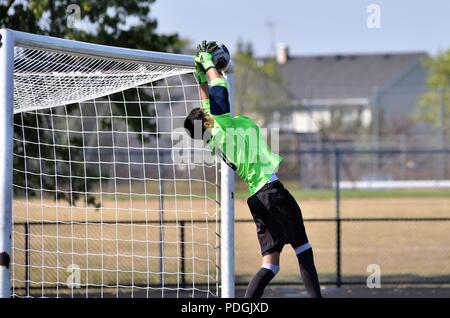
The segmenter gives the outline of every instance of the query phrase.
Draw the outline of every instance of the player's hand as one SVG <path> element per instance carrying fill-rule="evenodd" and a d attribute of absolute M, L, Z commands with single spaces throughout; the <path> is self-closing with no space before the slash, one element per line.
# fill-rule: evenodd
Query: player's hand
<path fill-rule="evenodd" d="M 205 40 L 203 40 L 197 47 L 197 53 L 200 52 L 206 52 L 211 53 L 218 48 L 218 45 L 216 41 L 211 41 L 209 42 Z"/>
<path fill-rule="evenodd" d="M 197 53 L 195 58 L 195 62 L 201 64 L 205 71 L 205 72 L 209 69 L 215 67 L 212 56 L 212 52 L 217 49 L 218 45 L 217 42 L 213 41 L 209 41 L 203 40 L 197 47 Z"/>
<path fill-rule="evenodd" d="M 195 62 L 195 65 L 196 67 L 194 75 L 198 83 L 199 84 L 203 84 L 207 83 L 207 78 L 205 70 L 201 64 L 197 62 Z"/>
<path fill-rule="evenodd" d="M 194 60 L 196 64 L 200 64 L 206 72 L 207 71 L 211 68 L 215 68 L 214 62 L 213 61 L 212 54 L 207 52 L 201 51 L 199 51 L 196 55 Z"/>

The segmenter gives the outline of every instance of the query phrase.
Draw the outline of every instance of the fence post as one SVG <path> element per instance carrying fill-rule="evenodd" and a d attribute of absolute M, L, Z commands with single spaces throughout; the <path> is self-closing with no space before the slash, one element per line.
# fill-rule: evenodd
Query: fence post
<path fill-rule="evenodd" d="M 30 246 L 29 235 L 30 231 L 28 222 L 24 222 L 25 240 L 25 283 L 26 295 L 30 297 Z"/>
<path fill-rule="evenodd" d="M 182 288 L 186 288 L 185 265 L 185 221 L 180 221 L 181 229 L 180 234 L 180 238 L 181 258 L 181 282 Z"/>
<path fill-rule="evenodd" d="M 444 87 L 440 87 L 438 90 L 439 106 L 439 148 L 444 149 L 446 146 L 446 133 L 445 116 L 446 118 L 445 109 L 445 104 Z M 446 155 L 444 151 L 440 156 L 439 165 L 439 169 L 437 179 L 445 180 L 446 176 Z"/>
<path fill-rule="evenodd" d="M 372 130 L 372 148 L 377 150 L 373 155 L 374 164 L 372 169 L 373 179 L 378 175 L 379 163 L 380 160 L 378 151 L 380 146 L 381 118 L 381 97 L 382 91 L 377 85 L 373 89 L 373 93 L 371 101 L 372 106 L 371 107 L 373 127 Z"/>
<path fill-rule="evenodd" d="M 158 177 L 159 192 L 160 196 L 159 197 L 159 219 L 160 223 L 159 234 L 159 253 L 160 257 L 159 262 L 159 269 L 160 273 L 159 278 L 159 282 L 161 287 L 162 296 L 164 296 L 164 260 L 163 262 L 164 256 L 164 193 L 165 189 L 164 188 L 164 184 L 165 170 L 163 165 L 162 169 L 158 169 L 159 179 Z M 162 153 L 158 152 L 158 162 L 165 162 L 165 156 L 163 151 Z M 159 156 L 163 157 L 160 160 Z"/>
<path fill-rule="evenodd" d="M 335 180 L 336 202 L 336 284 L 338 288 L 342 285 L 341 272 L 341 229 L 340 208 L 340 199 L 341 195 L 340 190 L 340 182 L 341 152 L 339 148 L 335 148 Z"/>

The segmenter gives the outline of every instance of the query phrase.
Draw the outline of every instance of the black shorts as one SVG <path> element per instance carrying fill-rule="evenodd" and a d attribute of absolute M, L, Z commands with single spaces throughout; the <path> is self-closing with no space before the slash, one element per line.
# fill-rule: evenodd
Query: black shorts
<path fill-rule="evenodd" d="M 256 225 L 257 229 L 257 234 L 261 249 L 262 256 L 276 252 L 281 252 L 285 244 L 291 244 L 294 248 L 309 242 L 306 233 L 300 208 L 295 199 L 278 179 L 265 185 L 257 192 L 248 199 L 247 202 Z"/>

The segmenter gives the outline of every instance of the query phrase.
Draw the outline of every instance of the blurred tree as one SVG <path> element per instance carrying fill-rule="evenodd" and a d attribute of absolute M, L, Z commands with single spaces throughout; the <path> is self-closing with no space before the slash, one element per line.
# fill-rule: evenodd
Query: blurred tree
<path fill-rule="evenodd" d="M 417 106 L 415 117 L 418 120 L 422 120 L 430 123 L 437 128 L 442 128 L 443 135 L 448 135 L 450 128 L 450 50 L 449 50 L 434 57 L 427 58 L 424 62 L 424 64 L 429 71 L 427 82 L 429 88 L 428 92 L 424 93 L 421 97 Z"/>
<path fill-rule="evenodd" d="M 108 0 L 102 1 L 80 0 L 76 3 L 80 10 L 80 20 L 75 28 L 68 22 L 69 16 L 75 13 L 68 7 L 74 2 L 69 0 L 0 0 L 0 27 L 38 34 L 47 35 L 107 45 L 140 49 L 170 52 L 178 52 L 185 46 L 186 42 L 180 39 L 177 34 L 161 35 L 156 33 L 157 21 L 150 16 L 150 9 L 155 0 Z M 55 147 L 54 160 L 59 160 L 58 168 L 62 175 L 55 178 L 47 178 L 41 174 L 28 173 L 24 176 L 25 167 L 24 150 L 28 157 L 38 157 L 45 154 L 38 144 L 52 143 L 52 134 L 42 129 L 38 130 L 31 127 L 52 127 L 45 116 L 24 113 L 15 115 L 15 129 L 14 184 L 19 185 L 13 190 L 20 193 L 20 187 L 27 190 L 29 196 L 37 196 L 36 191 L 32 190 L 43 187 L 51 192 L 55 193 L 54 200 L 63 199 L 73 205 L 82 197 L 77 193 L 88 193 L 93 186 L 92 182 L 86 182 L 81 178 L 68 177 L 64 172 L 71 171 L 71 176 L 85 176 L 85 169 L 90 169 L 83 164 L 75 163 L 83 160 L 82 137 L 73 136 L 78 134 L 70 134 L 70 147 Z M 122 103 L 113 105 L 115 113 L 123 115 L 150 117 L 152 111 L 148 109 L 142 109 L 142 114 L 139 107 L 124 107 Z M 154 124 L 150 119 L 143 120 L 128 120 L 127 123 L 131 131 L 154 131 Z M 51 160 L 40 160 L 41 170 L 52 171 L 55 163 Z M 100 207 L 95 197 L 89 196 L 85 199 L 87 204 Z M 111 127 L 110 119 L 103 119 L 102 127 Z M 77 107 L 67 106 L 68 113 L 78 111 Z M 25 134 L 29 142 L 25 147 L 21 141 Z M 137 93 L 131 90 L 125 94 L 132 95 Z M 95 175 L 96 171 L 92 171 L 88 173 Z M 76 190 L 71 193 L 68 189 Z M 127 95 L 127 99 L 134 98 Z M 26 127 L 24 132 L 21 127 Z"/>
<path fill-rule="evenodd" d="M 277 110 L 281 106 L 286 106 L 288 101 L 286 90 L 282 86 L 282 78 L 278 71 L 278 67 L 274 58 L 270 58 L 258 60 L 253 57 L 253 48 L 251 42 L 244 42 L 240 40 L 237 45 L 237 51 L 233 59 L 235 70 L 235 108 L 237 114 L 255 114 L 258 120 L 267 121 L 272 113 Z"/>
<path fill-rule="evenodd" d="M 100 1 L 84 0 L 79 0 L 75 3 L 80 7 L 81 23 L 77 24 L 78 28 L 70 27 L 67 19 L 73 12 L 66 12 L 73 1 L 67 0 L 54 1 L 50 0 L 1 0 L 0 5 L 0 27 L 38 34 L 60 37 L 101 44 L 139 49 L 172 52 L 179 52 L 184 46 L 185 42 L 179 38 L 177 34 L 161 35 L 156 33 L 157 21 L 150 16 L 150 9 L 155 0 L 104 0 Z"/>

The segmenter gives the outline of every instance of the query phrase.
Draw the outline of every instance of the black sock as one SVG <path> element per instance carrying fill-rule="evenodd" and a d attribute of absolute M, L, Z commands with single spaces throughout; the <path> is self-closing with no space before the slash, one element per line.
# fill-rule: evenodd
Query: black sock
<path fill-rule="evenodd" d="M 309 296 L 312 298 L 321 298 L 321 292 L 318 277 L 314 263 L 313 252 L 311 248 L 310 248 L 298 254 L 297 253 L 297 257 L 299 262 L 301 276 L 304 284 Z"/>
<path fill-rule="evenodd" d="M 247 288 L 244 298 L 261 298 L 262 295 L 265 288 L 270 282 L 274 277 L 276 275 L 270 270 L 265 268 L 261 268 L 256 274 L 250 282 Z"/>

